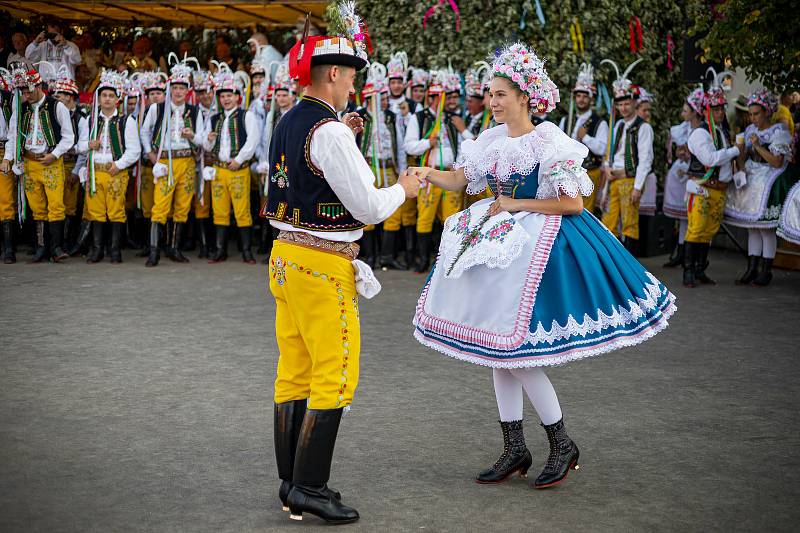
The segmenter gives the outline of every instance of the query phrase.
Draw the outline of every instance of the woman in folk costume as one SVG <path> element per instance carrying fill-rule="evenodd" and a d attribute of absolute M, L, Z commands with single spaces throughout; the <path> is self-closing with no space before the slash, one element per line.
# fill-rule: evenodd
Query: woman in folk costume
<path fill-rule="evenodd" d="M 597 93 L 594 77 L 594 70 L 590 63 L 582 63 L 580 67 L 572 94 L 568 116 L 563 118 L 559 126 L 568 135 L 586 145 L 589 150 L 588 156 L 582 164 L 593 183 L 594 189 L 590 196 L 584 199 L 584 207 L 590 211 L 594 211 L 596 193 L 600 185 L 601 179 L 601 165 L 606 152 L 608 140 L 608 123 L 604 120 L 591 108 Z M 573 122 L 573 105 L 576 109 L 575 117 Z"/>
<path fill-rule="evenodd" d="M 551 447 L 544 469 L 534 482 L 536 489 L 560 484 L 571 468 L 578 468 L 579 450 L 566 432 L 558 399 L 543 367 L 566 363 L 643 342 L 664 329 L 675 307 L 672 293 L 638 263 L 600 222 L 584 208 L 582 198 L 591 194 L 593 185 L 582 164 L 589 150 L 547 121 L 534 128 L 528 110 L 551 111 L 558 101 L 558 89 L 548 76 L 543 63 L 527 45 L 517 43 L 500 50 L 492 63 L 491 100 L 493 114 L 502 124 L 481 134 L 477 140 L 463 142 L 463 153 L 451 172 L 419 167 L 410 171 L 447 190 L 479 191 L 489 185 L 497 199 L 481 201 L 446 221 L 437 262 L 417 304 L 414 335 L 421 343 L 456 359 L 491 367 L 505 448 L 495 464 L 477 475 L 478 483 L 499 483 L 516 473 L 525 475 L 533 462 L 522 435 L 523 389 L 537 411 Z M 464 305 L 464 294 L 470 294 L 470 305 Z"/>
<path fill-rule="evenodd" d="M 748 229 L 748 267 L 743 276 L 737 280 L 737 284 L 746 285 L 767 286 L 772 280 L 771 266 L 778 246 L 776 232 L 783 202 L 796 179 L 791 172 L 786 172 L 791 151 L 791 135 L 783 123 L 771 124 L 770 119 L 777 106 L 777 99 L 770 91 L 763 89 L 750 95 L 748 105 L 751 122 L 743 134 L 744 147 L 738 160 L 739 168 L 746 171 L 746 185 L 729 188 L 724 213 L 727 224 Z"/>
<path fill-rule="evenodd" d="M 782 210 L 777 231 L 777 235 L 782 238 L 795 244 L 800 245 L 800 182 L 796 182 L 788 194 Z M 790 165 L 800 165 L 800 143 L 795 135 L 794 144 L 793 160 Z"/>
<path fill-rule="evenodd" d="M 363 121 L 351 112 L 339 120 L 336 113 L 346 108 L 357 72 L 366 67 L 367 62 L 358 19 L 352 2 L 342 5 L 339 24 L 344 25 L 348 36 L 303 36 L 289 53 L 290 74 L 306 89 L 302 98 L 276 126 L 270 148 L 270 172 L 267 202 L 262 213 L 280 233 L 272 249 L 269 268 L 270 290 L 276 301 L 275 329 L 279 351 L 274 399 L 275 449 L 280 485 L 279 496 L 292 519 L 301 520 L 306 512 L 333 523 L 346 523 L 358 520 L 358 511 L 342 503 L 342 496 L 328 487 L 332 458 L 342 414 L 352 401 L 359 377 L 360 334 L 358 296 L 373 297 L 380 288 L 367 264 L 355 260 L 364 225 L 380 223 L 419 190 L 420 180 L 403 173 L 394 186 L 379 189 L 374 186 L 375 177 L 357 146 L 354 135 L 363 129 Z"/>

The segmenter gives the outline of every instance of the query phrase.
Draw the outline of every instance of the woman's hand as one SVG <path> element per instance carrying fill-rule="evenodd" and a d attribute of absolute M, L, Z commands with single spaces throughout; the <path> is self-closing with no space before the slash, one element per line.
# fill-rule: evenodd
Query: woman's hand
<path fill-rule="evenodd" d="M 761 145 L 760 140 L 757 135 L 754 134 L 750 136 L 750 140 L 751 144 L 755 147 L 757 147 Z"/>
<path fill-rule="evenodd" d="M 428 182 L 426 181 L 430 173 L 433 169 L 429 167 L 409 167 L 407 170 L 409 174 L 415 176 L 422 181 Z"/>
<path fill-rule="evenodd" d="M 491 205 L 488 211 L 489 216 L 494 216 L 504 211 L 511 213 L 519 211 L 518 202 L 517 200 L 506 196 L 499 196 Z"/>

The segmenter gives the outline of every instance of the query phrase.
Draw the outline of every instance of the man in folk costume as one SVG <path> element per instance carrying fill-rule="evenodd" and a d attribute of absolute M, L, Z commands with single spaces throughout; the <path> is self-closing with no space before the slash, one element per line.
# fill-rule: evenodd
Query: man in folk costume
<path fill-rule="evenodd" d="M 398 51 L 391 56 L 386 66 L 388 73 L 389 108 L 395 115 L 403 117 L 404 126 L 408 116 L 409 117 L 422 108 L 418 103 L 406 95 L 406 89 L 408 81 L 408 66 L 407 55 L 405 51 Z"/>
<path fill-rule="evenodd" d="M 428 91 L 428 107 L 416 114 L 414 119 L 408 121 L 404 142 L 405 152 L 414 159 L 413 166 L 430 166 L 440 169 L 450 168 L 457 156 L 460 139 L 472 139 L 472 135 L 466 128 L 462 119 L 444 109 L 445 88 L 444 84 L 446 73 L 442 71 L 434 71 L 431 75 Z M 463 204 L 463 192 L 445 191 L 438 187 L 431 185 L 420 192 L 417 201 L 417 250 L 420 257 L 415 269 L 418 274 L 428 271 L 432 246 L 432 235 L 434 220 L 438 218 L 442 223 L 451 215 L 461 211 Z"/>
<path fill-rule="evenodd" d="M 36 250 L 31 262 L 40 262 L 51 257 L 55 263 L 69 257 L 63 248 L 65 210 L 64 205 L 64 186 L 65 178 L 63 156 L 74 144 L 75 136 L 69 111 L 65 105 L 54 98 L 44 94 L 42 80 L 37 71 L 32 69 L 27 71 L 23 67 L 14 69 L 12 73 L 15 85 L 19 90 L 20 105 L 11 114 L 7 146 L 0 172 L 8 173 L 13 160 L 18 169 L 25 171 L 21 179 L 27 201 L 31 209 L 36 225 Z M 45 224 L 49 226 L 51 250 L 49 254 L 45 241 Z"/>
<path fill-rule="evenodd" d="M 589 154 L 582 164 L 594 185 L 594 189 L 590 195 L 583 198 L 585 208 L 590 212 L 594 211 L 595 201 L 601 180 L 601 166 L 606 152 L 608 140 L 608 123 L 597 114 L 593 107 L 594 100 L 597 95 L 593 66 L 588 63 L 582 63 L 572 93 L 572 99 L 576 111 L 573 119 L 572 103 L 568 117 L 563 117 L 559 125 L 560 129 L 589 148 Z"/>
<path fill-rule="evenodd" d="M 608 62 L 613 65 L 617 73 L 617 78 L 613 83 L 614 101 L 618 117 L 613 130 L 612 143 L 602 167 L 603 182 L 608 189 L 608 210 L 602 219 L 605 226 L 619 238 L 624 237 L 624 246 L 634 254 L 638 246 L 639 232 L 639 204 L 647 176 L 651 171 L 653 159 L 653 128 L 636 114 L 636 105 L 634 88 L 628 76 L 632 69 L 641 59 L 634 62 L 620 75 L 617 65 L 612 61 L 607 59 L 600 63 Z"/>
<path fill-rule="evenodd" d="M 3 163 L 0 167 L 0 224 L 2 224 L 3 240 L 3 247 L 2 256 L 5 264 L 11 264 L 16 263 L 14 243 L 14 220 L 17 215 L 16 191 L 17 179 L 8 164 Z M 7 144 L 9 132 L 10 119 L 13 111 L 14 97 L 11 73 L 4 68 L 0 68 L 0 149 L 1 159 L 5 154 L 6 150 L 13 151 L 14 147 Z"/>
<path fill-rule="evenodd" d="M 688 227 L 685 240 L 683 285 L 690 288 L 695 287 L 697 283 L 715 284 L 714 280 L 707 276 L 708 256 L 711 241 L 718 231 L 723 219 L 727 188 L 733 178 L 733 160 L 740 155 L 739 147 L 730 145 L 729 133 L 725 127 L 726 96 L 720 84 L 721 78 L 731 73 L 723 72 L 718 76 L 714 71 L 714 79 L 707 95 L 701 88 L 696 89 L 687 100 L 694 112 L 690 120 L 693 128 L 688 140 L 690 158 L 686 188 L 687 198 Z"/>
<path fill-rule="evenodd" d="M 651 172 L 647 175 L 639 204 L 639 215 L 651 216 L 655 215 L 657 204 L 657 178 L 651 167 Z M 653 95 L 643 87 L 637 85 L 635 88 L 636 112 L 639 117 L 647 123 L 651 124 Z"/>
<path fill-rule="evenodd" d="M 371 63 L 362 95 L 365 107 L 365 125 L 361 140 L 360 148 L 375 177 L 375 183 L 378 188 L 391 186 L 395 184 L 401 171 L 399 170 L 398 139 L 402 139 L 402 120 L 390 109 L 388 80 L 386 76 L 386 67 L 379 63 Z M 403 220 L 403 208 L 410 202 L 406 202 L 384 221 L 382 238 L 380 248 L 380 267 L 388 269 L 404 270 L 407 268 L 396 260 L 397 236 Z M 378 250 L 378 235 L 373 224 L 364 228 L 364 235 L 361 241 L 367 264 L 372 268 L 376 265 Z M 413 225 L 414 221 L 406 213 L 407 225 Z M 412 214 L 416 214 L 415 207 Z"/>
<path fill-rule="evenodd" d="M 227 260 L 227 235 L 232 208 L 239 232 L 243 261 L 249 264 L 256 264 L 251 249 L 251 237 L 252 217 L 250 209 L 250 171 L 249 162 L 255 152 L 259 137 L 258 119 L 254 111 L 246 111 L 239 105 L 244 97 L 246 83 L 223 64 L 214 76 L 214 85 L 222 110 L 210 117 L 209 130 L 205 133 L 204 149 L 212 155 L 213 167 L 207 167 L 205 171 L 211 178 L 213 217 L 216 230 L 216 246 L 209 263 L 218 263 Z"/>
<path fill-rule="evenodd" d="M 198 190 L 195 196 L 193 208 L 195 221 L 195 233 L 199 248 L 198 258 L 208 258 L 211 244 L 209 237 L 212 202 L 211 194 L 212 190 L 211 184 L 207 183 L 202 173 L 202 168 L 212 166 L 214 162 L 211 154 L 206 150 L 199 150 L 196 155 L 197 161 Z M 215 96 L 212 76 L 209 71 L 199 70 L 194 72 L 192 77 L 198 108 L 206 131 L 213 111 Z"/>
<path fill-rule="evenodd" d="M 411 108 L 410 111 L 413 116 L 425 108 L 425 101 L 427 90 L 431 75 L 428 71 L 411 66 L 409 69 L 411 77 L 410 82 L 410 100 L 416 103 L 416 109 Z"/>
<path fill-rule="evenodd" d="M 125 74 L 107 70 L 101 73 L 100 82 L 95 94 L 95 111 L 90 122 L 90 137 L 85 146 L 79 147 L 82 151 L 88 148 L 89 157 L 86 169 L 88 176 L 85 200 L 88 216 L 92 223 L 93 244 L 87 263 L 97 263 L 103 259 L 103 228 L 106 221 L 112 224 L 110 254 L 112 263 L 121 263 L 121 242 L 122 228 L 126 222 L 125 199 L 129 175 L 126 169 L 137 162 L 141 152 L 137 122 L 134 117 L 120 113 L 118 108 L 125 86 Z"/>
<path fill-rule="evenodd" d="M 150 105 L 142 127 L 142 149 L 152 164 L 155 184 L 154 201 L 151 219 L 149 256 L 145 266 L 155 267 L 160 259 L 159 242 L 162 227 L 166 225 L 168 217 L 171 211 L 174 223 L 172 234 L 167 237 L 166 254 L 172 260 L 178 262 L 188 262 L 179 247 L 194 195 L 196 174 L 194 152 L 203 140 L 203 129 L 202 116 L 197 107 L 185 101 L 191 81 L 192 67 L 187 63 L 195 58 L 185 58 L 173 65 L 167 88 L 168 96 L 162 104 Z"/>
<path fill-rule="evenodd" d="M 421 182 L 403 173 L 395 186 L 379 189 L 374 186 L 374 176 L 355 142 L 355 134 L 364 124 L 354 113 L 337 120 L 337 110 L 345 109 L 357 71 L 367 64 L 362 42 L 352 40 L 360 25 L 351 4 L 344 4 L 349 37 L 312 36 L 302 38 L 290 51 L 289 67 L 306 93 L 277 125 L 270 148 L 270 172 L 267 205 L 262 212 L 280 232 L 270 257 L 270 289 L 276 300 L 276 335 L 280 353 L 275 384 L 275 449 L 281 486 L 279 495 L 294 519 L 300 520 L 305 511 L 337 524 L 358 520 L 358 511 L 343 504 L 340 495 L 327 487 L 334 447 L 342 412 L 351 403 L 358 380 L 360 340 L 357 291 L 371 298 L 378 288 L 368 266 L 356 259 L 363 226 L 382 222 L 402 204 L 406 196 L 414 197 Z"/>

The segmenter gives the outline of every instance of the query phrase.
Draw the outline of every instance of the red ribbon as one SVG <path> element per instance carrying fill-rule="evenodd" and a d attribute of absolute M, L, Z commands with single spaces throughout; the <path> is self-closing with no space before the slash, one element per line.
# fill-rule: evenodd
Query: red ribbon
<path fill-rule="evenodd" d="M 427 29 L 427 21 L 429 17 L 433 15 L 438 7 L 447 3 L 451 8 L 455 14 L 456 20 L 456 31 L 460 33 L 460 12 L 456 3 L 455 0 L 438 0 L 438 3 L 429 8 L 426 12 L 423 18 L 423 29 Z"/>
<path fill-rule="evenodd" d="M 357 40 L 360 35 L 365 42 L 366 40 L 366 45 L 368 53 L 372 54 L 374 49 L 373 44 L 371 39 L 366 21 L 362 21 L 360 27 L 360 34 L 356 36 Z"/>
<path fill-rule="evenodd" d="M 666 37 L 667 41 L 667 67 L 669 70 L 673 70 L 673 63 L 672 61 L 675 48 L 674 40 L 669 32 Z"/>
<path fill-rule="evenodd" d="M 630 51 L 635 54 L 643 49 L 643 41 L 642 28 L 640 20 L 636 15 L 629 18 L 629 29 Z"/>
<path fill-rule="evenodd" d="M 311 60 L 315 46 L 317 42 L 324 39 L 324 36 L 309 36 L 304 41 L 300 40 L 291 48 L 289 56 L 289 74 L 292 79 L 297 79 L 299 86 L 308 86 L 311 82 Z M 301 47 L 303 50 L 301 55 Z"/>

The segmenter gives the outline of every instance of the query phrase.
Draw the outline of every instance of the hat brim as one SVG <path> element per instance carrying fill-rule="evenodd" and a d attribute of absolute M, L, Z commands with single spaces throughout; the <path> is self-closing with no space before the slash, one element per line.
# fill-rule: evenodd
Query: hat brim
<path fill-rule="evenodd" d="M 357 56 L 344 54 L 323 54 L 321 55 L 313 56 L 311 59 L 311 66 L 326 65 L 334 65 L 354 67 L 357 71 L 363 70 L 368 65 L 368 61 Z"/>

